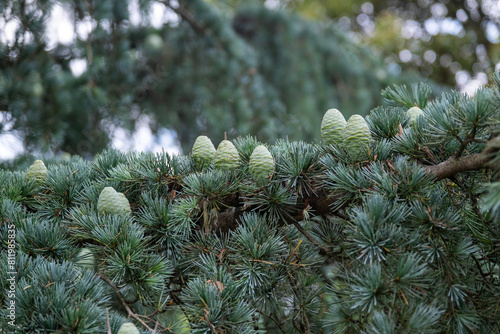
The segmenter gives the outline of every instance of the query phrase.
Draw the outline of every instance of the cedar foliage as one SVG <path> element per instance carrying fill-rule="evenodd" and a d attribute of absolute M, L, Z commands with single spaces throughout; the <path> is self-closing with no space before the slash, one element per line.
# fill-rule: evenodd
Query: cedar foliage
<path fill-rule="evenodd" d="M 2 307 L 0 325 L 11 333 L 113 333 L 128 319 L 145 333 L 445 333 L 499 333 L 500 281 L 499 277 L 500 203 L 498 197 L 500 146 L 500 73 L 495 74 L 495 86 L 481 88 L 473 98 L 454 92 L 430 99 L 430 90 L 424 85 L 394 86 L 382 91 L 388 105 L 373 109 L 367 118 L 373 137 L 365 160 L 357 162 L 343 146 L 282 139 L 266 146 L 276 162 L 274 172 L 265 182 L 252 180 L 248 164 L 254 148 L 263 144 L 250 135 L 233 139 L 241 160 L 237 169 L 218 169 L 212 164 L 197 164 L 192 155 L 174 156 L 164 153 L 125 153 L 106 149 L 91 162 L 74 155 L 69 161 L 50 164 L 44 182 L 26 179 L 26 171 L 0 170 L 0 227 L 2 268 L 6 268 L 8 225 L 16 226 L 16 327 L 8 326 L 7 311 Z M 133 213 L 107 214 L 97 210 L 99 195 L 106 186 L 126 195 Z M 79 265 L 83 247 L 91 250 L 97 260 Z M 424 111 L 412 124 L 405 112 L 412 105 Z M 2 292 L 8 290 L 7 273 L 0 271 Z M 1 294 L 3 305 L 8 301 L 7 294 Z"/>

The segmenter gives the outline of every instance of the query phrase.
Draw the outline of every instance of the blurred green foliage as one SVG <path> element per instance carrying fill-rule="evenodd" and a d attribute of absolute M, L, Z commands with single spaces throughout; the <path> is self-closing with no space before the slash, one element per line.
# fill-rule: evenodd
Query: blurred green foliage
<path fill-rule="evenodd" d="M 218 144 L 226 131 L 230 137 L 252 133 L 262 141 L 272 142 L 277 138 L 313 140 L 319 137 L 318 129 L 324 111 L 335 106 L 346 115 L 363 114 L 382 102 L 381 89 L 393 83 L 404 83 L 416 78 L 393 74 L 373 50 L 355 43 L 334 24 L 308 20 L 287 10 L 272 10 L 258 3 L 188 0 L 176 2 L 152 0 L 130 1 L 107 0 L 71 1 L 9 1 L 0 3 L 0 23 L 5 29 L 0 45 L 0 134 L 11 133 L 21 138 L 26 152 L 47 152 L 58 155 L 65 152 L 89 157 L 109 146 L 116 131 L 123 129 L 133 132 L 142 115 L 148 115 L 148 125 L 156 135 L 165 130 L 173 130 L 184 152 L 189 150 L 198 135 L 208 135 Z M 74 28 L 72 41 L 54 42 L 50 25 L 59 24 L 61 17 L 50 16 L 56 11 L 68 13 Z M 151 24 L 154 16 L 161 18 L 161 24 Z M 68 29 L 62 25 L 55 29 Z"/>
<path fill-rule="evenodd" d="M 310 18 L 338 22 L 353 39 L 364 41 L 379 52 L 386 62 L 397 64 L 405 71 L 412 70 L 435 81 L 460 88 L 475 78 L 482 84 L 491 75 L 500 61 L 500 3 L 496 0 L 477 0 L 457 1 L 429 0 L 355 0 L 351 1 L 321 0 L 276 0 L 276 6 L 292 10 Z"/>

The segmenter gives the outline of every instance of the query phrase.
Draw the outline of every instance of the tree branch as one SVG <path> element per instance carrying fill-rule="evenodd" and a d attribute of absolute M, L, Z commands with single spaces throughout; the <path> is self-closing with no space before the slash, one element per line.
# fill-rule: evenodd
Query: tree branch
<path fill-rule="evenodd" d="M 106 310 L 106 316 L 107 330 L 107 334 L 112 334 L 110 323 L 109 316 L 109 312 L 107 307 Z"/>
<path fill-rule="evenodd" d="M 175 7 L 172 5 L 170 0 L 166 0 L 162 1 L 158 1 L 171 9 L 189 24 L 193 29 L 195 31 L 201 35 L 205 35 L 205 31 L 202 26 L 198 23 L 194 17 L 191 12 L 189 12 L 186 8 L 182 6 L 180 2 L 179 1 L 179 6 Z"/>
<path fill-rule="evenodd" d="M 309 320 L 307 317 L 305 310 L 305 305 L 299 303 L 298 308 L 299 308 L 298 312 L 302 315 L 300 321 L 297 325 L 296 318 L 297 317 L 293 317 L 293 324 L 295 328 L 299 330 L 305 334 L 307 334 L 311 333 L 310 328 Z M 288 277 L 291 286 L 296 296 L 296 298 L 294 298 L 294 303 L 298 301 L 300 298 L 300 292 L 298 287 L 298 283 L 293 277 L 290 273 Z"/>
<path fill-rule="evenodd" d="M 467 135 L 463 141 L 458 134 L 456 137 L 459 141 L 461 144 L 455 155 L 457 158 L 461 157 L 461 156 L 465 150 L 468 144 L 474 141 L 475 139 L 477 129 L 475 125 L 474 125 L 472 130 L 470 131 L 472 132 Z"/>
<path fill-rule="evenodd" d="M 429 166 L 425 166 L 425 167 L 429 173 L 434 175 L 437 180 L 447 178 L 461 172 L 479 170 L 487 167 L 488 163 L 493 159 L 495 153 L 499 150 L 500 144 L 500 135 L 487 142 L 484 150 L 480 153 L 457 158 L 455 157 L 451 157 L 445 161 L 442 162 L 437 165 Z"/>
<path fill-rule="evenodd" d="M 111 280 L 107 277 L 101 274 L 100 278 L 107 283 L 112 287 L 121 303 L 126 310 L 129 316 L 133 318 L 150 331 L 154 330 L 148 326 L 144 321 L 131 310 L 125 299 L 119 290 Z"/>
<path fill-rule="evenodd" d="M 331 257 L 331 258 L 336 261 L 340 263 L 341 259 L 326 247 L 322 245 L 307 232 L 298 222 L 292 219 L 291 218 L 291 223 L 298 229 L 300 233 L 308 239 L 312 244 L 318 248 L 319 248 L 319 253 L 322 255 L 327 255 Z"/>

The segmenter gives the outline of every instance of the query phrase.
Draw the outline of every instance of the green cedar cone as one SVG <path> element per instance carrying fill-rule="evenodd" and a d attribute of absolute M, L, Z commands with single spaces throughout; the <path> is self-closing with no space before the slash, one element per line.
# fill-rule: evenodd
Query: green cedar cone
<path fill-rule="evenodd" d="M 252 176 L 256 181 L 261 182 L 266 180 L 273 172 L 275 167 L 275 163 L 273 158 L 271 154 L 268 150 L 264 145 L 258 145 L 254 150 L 250 158 L 249 163 L 249 169 Z"/>
<path fill-rule="evenodd" d="M 409 118 L 410 120 L 410 124 L 412 124 L 416 122 L 418 116 L 422 115 L 424 114 L 422 110 L 418 107 L 413 107 L 409 109 L 408 110 L 406 114 Z"/>
<path fill-rule="evenodd" d="M 45 165 L 42 160 L 36 160 L 29 168 L 25 178 L 28 180 L 33 180 L 38 184 L 43 184 L 47 177 L 47 169 Z"/>
<path fill-rule="evenodd" d="M 140 334 L 140 333 L 134 324 L 129 322 L 125 322 L 127 323 L 123 323 L 119 330 L 117 334 Z"/>
<path fill-rule="evenodd" d="M 219 145 L 216 152 L 214 162 L 215 167 L 221 169 L 225 168 L 232 169 L 238 167 L 240 160 L 239 154 L 235 146 L 231 142 L 227 140 L 223 140 Z"/>
<path fill-rule="evenodd" d="M 340 111 L 336 109 L 329 109 L 325 114 L 322 121 L 321 126 L 321 138 L 325 144 L 343 144 L 343 138 L 346 125 L 346 121 L 344 117 Z"/>
<path fill-rule="evenodd" d="M 95 267 L 95 258 L 93 252 L 88 248 L 85 248 L 81 249 L 77 256 L 77 259 L 76 264 L 81 267 L 83 268 L 94 269 Z"/>
<path fill-rule="evenodd" d="M 214 146 L 211 140 L 206 136 L 198 136 L 193 146 L 192 150 L 192 154 L 196 164 L 202 167 L 206 165 L 210 164 L 215 155 L 216 151 Z"/>
<path fill-rule="evenodd" d="M 102 191 L 100 195 L 98 200 L 98 204 L 97 208 L 99 213 L 104 214 L 131 214 L 130 204 L 124 195 L 120 193 L 116 192 L 115 188 L 109 187 L 105 187 Z"/>
<path fill-rule="evenodd" d="M 130 204 L 128 200 L 124 194 L 122 193 L 117 193 L 121 200 L 122 204 L 122 208 L 123 212 L 130 214 L 131 214 L 131 209 Z"/>
<path fill-rule="evenodd" d="M 368 154 L 369 148 L 369 143 L 371 139 L 371 135 L 369 127 L 367 123 L 362 116 L 356 114 L 351 116 L 347 122 L 345 132 L 344 145 L 350 157 L 355 161 L 360 161 L 366 158 Z"/>

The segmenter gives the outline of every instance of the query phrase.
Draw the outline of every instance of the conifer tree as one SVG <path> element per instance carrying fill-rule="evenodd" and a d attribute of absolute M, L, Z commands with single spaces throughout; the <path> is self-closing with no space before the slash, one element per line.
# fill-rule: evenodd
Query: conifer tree
<path fill-rule="evenodd" d="M 35 176 L 27 170 L 18 171 L 0 170 L 0 205 L 1 265 L 0 282 L 2 288 L 0 326 L 8 333 L 115 333 L 136 327 L 142 333 L 498 333 L 500 329 L 499 297 L 500 293 L 500 202 L 498 197 L 500 146 L 500 73 L 495 74 L 495 85 L 480 89 L 474 97 L 451 92 L 433 98 L 427 85 L 391 86 L 382 92 L 387 104 L 372 110 L 366 118 L 352 118 L 358 129 L 370 128 L 369 138 L 356 145 L 356 138 L 367 138 L 364 130 L 350 131 L 347 148 L 344 141 L 325 143 L 279 139 L 273 144 L 260 142 L 252 135 L 227 139 L 238 151 L 236 167 L 219 168 L 210 157 L 201 164 L 190 154 L 175 156 L 164 153 L 122 153 L 113 149 L 102 152 L 91 162 L 75 156 L 68 161 L 46 164 L 47 171 Z M 8 307 L 15 301 L 15 323 L 10 323 Z M 197 146 L 196 152 L 214 151 L 206 139 L 202 140 L 209 148 Z M 414 118 L 408 109 L 418 107 L 423 112 Z M 11 274 L 15 282 L 12 296 Z"/>

